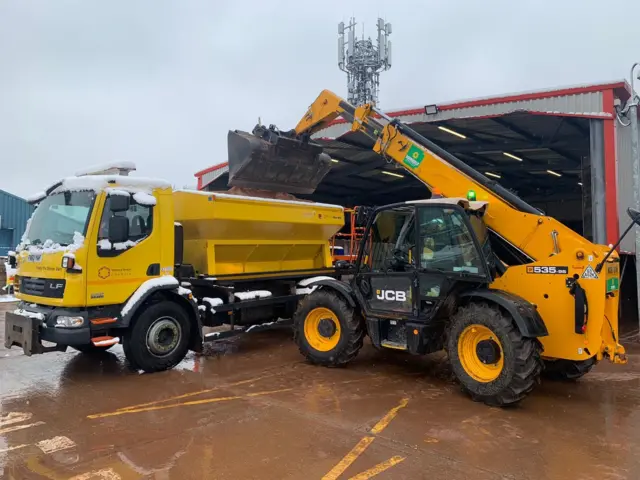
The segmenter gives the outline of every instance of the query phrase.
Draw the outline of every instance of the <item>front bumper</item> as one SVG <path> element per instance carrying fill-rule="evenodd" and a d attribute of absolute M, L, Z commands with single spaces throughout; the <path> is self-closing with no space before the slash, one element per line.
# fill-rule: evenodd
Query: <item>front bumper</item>
<path fill-rule="evenodd" d="M 70 329 L 71 328 L 58 328 L 47 326 L 46 322 L 38 318 L 34 318 L 7 311 L 5 319 L 5 347 L 10 348 L 13 346 L 21 347 L 27 356 L 55 351 L 66 351 L 67 346 L 84 345 L 91 343 L 91 334 L 89 326 Z M 43 346 L 42 340 L 56 344 L 53 346 Z"/>

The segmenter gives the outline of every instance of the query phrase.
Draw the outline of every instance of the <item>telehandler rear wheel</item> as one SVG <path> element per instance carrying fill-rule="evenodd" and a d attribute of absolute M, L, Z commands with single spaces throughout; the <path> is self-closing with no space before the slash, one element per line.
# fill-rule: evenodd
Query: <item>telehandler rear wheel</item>
<path fill-rule="evenodd" d="M 574 381 L 589 373 L 596 363 L 596 358 L 595 356 L 590 359 L 582 361 L 575 361 L 563 359 L 553 360 L 545 360 L 542 375 L 550 380 L 565 381 Z"/>
<path fill-rule="evenodd" d="M 365 332 L 364 322 L 339 294 L 329 291 L 320 290 L 306 296 L 300 303 L 294 315 L 294 340 L 298 346 L 301 353 L 312 363 L 331 367 L 345 364 L 354 359 L 363 345 L 363 340 Z"/>
<path fill-rule="evenodd" d="M 472 304 L 460 308 L 451 320 L 447 337 L 447 350 L 454 373 L 465 391 L 469 393 L 473 399 L 494 406 L 505 406 L 515 404 L 521 400 L 538 384 L 542 365 L 540 357 L 541 345 L 536 339 L 523 337 L 511 318 L 507 317 L 497 308 L 484 304 Z"/>

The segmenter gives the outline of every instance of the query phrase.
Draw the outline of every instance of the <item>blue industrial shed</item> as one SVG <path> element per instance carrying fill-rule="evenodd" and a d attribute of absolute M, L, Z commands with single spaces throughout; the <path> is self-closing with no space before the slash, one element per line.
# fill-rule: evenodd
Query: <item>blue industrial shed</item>
<path fill-rule="evenodd" d="M 21 238 L 24 232 L 26 224 L 34 209 L 26 200 L 17 196 L 0 189 L 0 256 L 6 256 L 9 250 L 14 250 Z"/>

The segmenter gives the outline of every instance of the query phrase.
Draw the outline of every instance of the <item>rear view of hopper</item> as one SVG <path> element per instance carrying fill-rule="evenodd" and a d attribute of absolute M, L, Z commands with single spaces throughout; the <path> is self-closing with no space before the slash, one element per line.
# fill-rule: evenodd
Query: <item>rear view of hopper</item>
<path fill-rule="evenodd" d="M 329 156 L 322 152 L 322 147 L 308 140 L 296 137 L 295 132 L 280 132 L 273 125 L 268 128 L 258 124 L 251 133 L 236 130 L 228 132 L 229 186 L 260 189 L 295 194 L 312 194 L 333 165 Z"/>

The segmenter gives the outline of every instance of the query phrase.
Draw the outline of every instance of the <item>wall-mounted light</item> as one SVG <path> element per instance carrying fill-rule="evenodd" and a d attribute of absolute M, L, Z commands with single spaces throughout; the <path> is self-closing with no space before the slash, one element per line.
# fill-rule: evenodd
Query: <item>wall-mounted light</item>
<path fill-rule="evenodd" d="M 438 126 L 439 129 L 448 133 L 452 135 L 456 136 L 460 138 L 464 139 L 468 138 L 466 136 L 462 134 L 443 126 Z"/>
<path fill-rule="evenodd" d="M 335 163 L 339 163 L 339 160 L 331 158 L 331 162 Z"/>
<path fill-rule="evenodd" d="M 428 115 L 433 115 L 437 114 L 439 110 L 438 109 L 437 105 L 433 104 L 434 105 L 429 105 L 425 106 L 425 114 Z"/>
<path fill-rule="evenodd" d="M 551 170 L 547 170 L 547 174 L 548 173 L 551 175 L 558 176 L 556 177 L 560 177 L 563 176 L 559 173 Z"/>
<path fill-rule="evenodd" d="M 485 172 L 484 171 L 485 175 L 499 179 L 501 178 L 501 175 L 495 173 L 489 172 Z"/>
<path fill-rule="evenodd" d="M 404 178 L 404 176 L 403 175 L 392 172 L 385 170 L 381 170 L 381 173 L 391 176 L 397 177 L 400 178 Z"/>

